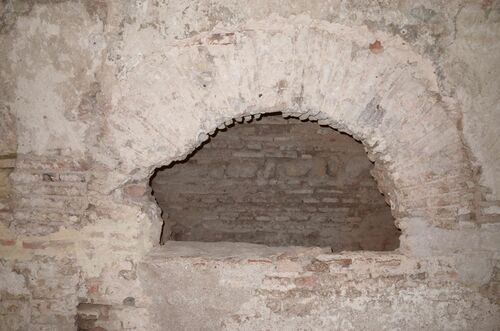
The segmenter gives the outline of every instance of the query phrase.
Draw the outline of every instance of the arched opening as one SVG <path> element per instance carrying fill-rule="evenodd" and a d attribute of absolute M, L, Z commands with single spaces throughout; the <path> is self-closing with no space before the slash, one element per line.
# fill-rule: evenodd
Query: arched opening
<path fill-rule="evenodd" d="M 107 135 L 106 156 L 112 155 L 116 163 L 113 174 L 103 181 L 104 188 L 110 192 L 117 189 L 125 204 L 140 206 L 138 230 L 144 249 L 153 248 L 159 244 L 162 221 L 156 201 L 143 193 L 155 169 L 184 159 L 205 141 L 216 129 L 232 124 L 234 119 L 255 117 L 266 113 L 281 112 L 286 116 L 312 120 L 350 135 L 364 144 L 370 160 L 374 161 L 373 175 L 391 208 L 397 227 L 402 230 L 398 253 L 419 256 L 445 253 L 456 250 L 457 238 L 463 221 L 474 220 L 472 173 L 455 120 L 449 115 L 454 106 L 439 96 L 432 62 L 421 58 L 400 40 L 358 29 L 301 18 L 275 18 L 273 29 L 254 23 L 228 30 L 208 32 L 180 41 L 164 52 L 152 54 L 126 72 L 126 78 L 120 84 L 121 97 L 117 99 L 117 110 L 108 115 L 111 129 Z M 368 46 L 376 40 L 381 41 L 384 51 L 373 53 Z M 442 240 L 442 231 L 451 231 L 449 240 Z"/>
<path fill-rule="evenodd" d="M 164 222 L 161 241 L 240 242 L 263 244 L 271 246 L 315 246 L 330 247 L 332 251 L 355 250 L 392 250 L 399 247 L 399 231 L 394 224 L 390 209 L 370 172 L 374 166 L 367 156 L 362 144 L 346 134 L 341 133 L 331 128 L 295 118 L 283 119 L 279 113 L 272 113 L 246 123 L 237 123 L 217 133 L 194 151 L 185 159 L 158 169 L 150 180 L 154 195 L 161 209 Z"/>
<path fill-rule="evenodd" d="M 272 18 L 273 25 L 256 22 L 216 31 L 205 32 L 144 56 L 124 71 L 124 79 L 119 82 L 115 111 L 109 114 L 110 131 L 106 134 L 112 148 L 104 151 L 117 159 L 113 175 L 105 179 L 116 200 L 132 210 L 129 214 L 137 231 L 138 246 L 145 255 L 140 283 L 145 285 L 149 302 L 147 311 L 156 324 L 172 329 L 201 328 L 258 329 L 271 323 L 285 330 L 289 325 L 280 322 L 292 319 L 314 329 L 321 329 L 342 321 L 351 321 L 338 313 L 354 307 L 369 312 L 361 322 L 351 326 L 355 329 L 366 328 L 365 321 L 377 320 L 381 312 L 377 299 L 383 298 L 382 307 L 386 310 L 387 302 L 411 312 L 416 299 L 426 309 L 435 312 L 432 300 L 420 300 L 421 282 L 452 274 L 448 263 L 438 263 L 435 258 L 458 250 L 466 238 L 463 231 L 474 217 L 469 162 L 453 114 L 453 105 L 440 96 L 433 64 L 420 56 L 399 39 L 362 28 L 354 28 L 300 18 Z M 158 206 L 145 188 L 155 169 L 184 159 L 210 137 L 217 128 L 221 130 L 238 118 L 250 118 L 277 111 L 302 119 L 314 120 L 362 141 L 374 165 L 373 174 L 401 230 L 400 247 L 394 254 L 366 252 L 331 254 L 328 248 L 278 247 L 250 244 L 183 242 L 168 241 L 163 247 L 159 245 L 162 222 Z M 307 320 L 301 319 L 302 305 L 305 301 L 316 314 Z M 233 127 L 202 146 L 201 152 L 219 138 L 237 128 Z M 384 47 L 373 53 L 370 47 L 377 39 Z M 360 304 L 356 293 L 369 293 L 369 298 Z M 391 324 L 396 329 L 401 322 L 390 315 Z M 428 264 L 415 258 L 432 256 Z M 401 288 L 410 294 L 402 301 Z M 175 164 L 169 171 L 189 163 Z M 167 223 L 165 231 L 175 230 Z M 160 309 L 168 302 L 169 310 Z M 211 203 L 206 210 L 214 209 Z"/>

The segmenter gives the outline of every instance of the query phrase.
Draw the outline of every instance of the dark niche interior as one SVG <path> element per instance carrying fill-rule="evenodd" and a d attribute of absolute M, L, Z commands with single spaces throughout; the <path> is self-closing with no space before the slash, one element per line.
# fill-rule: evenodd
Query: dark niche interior
<path fill-rule="evenodd" d="M 151 180 L 154 195 L 162 211 L 164 225 L 161 241 L 242 242 L 263 244 L 271 246 L 329 246 L 333 251 L 352 250 L 393 250 L 399 247 L 400 230 L 396 228 L 391 211 L 370 172 L 373 166 L 367 156 L 362 144 L 348 135 L 318 124 L 291 118 L 285 119 L 279 114 L 271 114 L 249 123 L 235 124 L 219 132 L 196 150 L 186 159 L 157 170 Z"/>

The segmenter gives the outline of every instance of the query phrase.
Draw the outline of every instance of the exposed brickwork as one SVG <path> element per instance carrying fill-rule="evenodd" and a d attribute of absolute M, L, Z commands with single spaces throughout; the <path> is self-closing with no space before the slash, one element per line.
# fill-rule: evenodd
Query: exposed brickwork
<path fill-rule="evenodd" d="M 86 223 L 89 204 L 87 185 L 89 177 L 87 171 L 88 163 L 84 160 L 76 160 L 70 157 L 58 155 L 31 157 L 19 156 L 16 170 L 11 176 L 15 186 L 15 195 L 13 215 L 16 221 L 10 225 L 13 231 L 41 235 L 55 232 L 62 226 L 82 227 Z"/>
<path fill-rule="evenodd" d="M 283 250 L 228 243 L 215 245 L 211 243 L 186 244 L 179 242 L 169 242 L 165 248 L 156 250 L 140 264 L 139 275 L 154 299 L 152 306 L 162 305 L 162 297 L 177 304 L 160 309 L 153 309 L 152 320 L 165 329 L 191 329 L 203 324 L 208 330 L 256 330 L 262 325 L 271 325 L 277 329 L 286 329 L 292 319 L 296 329 L 313 330 L 411 330 L 494 330 L 500 321 L 499 317 L 486 318 L 491 312 L 498 313 L 498 307 L 470 288 L 461 284 L 452 259 L 410 259 L 398 254 L 366 254 L 346 253 L 334 255 L 316 250 Z M 483 290 L 493 292 L 498 284 L 496 279 L 494 285 Z M 196 314 L 185 314 L 184 311 L 196 311 Z M 471 304 L 478 309 L 470 309 Z"/>
<path fill-rule="evenodd" d="M 500 184 L 499 101 L 500 50 L 498 1 L 256 1 L 219 0 L 133 1 L 8 1 L 0 2 L 0 95 L 0 330 L 76 331 L 78 317 L 92 321 L 84 327 L 113 331 L 181 329 L 260 330 L 272 327 L 285 330 L 384 330 L 497 330 L 499 323 Z M 329 125 L 363 141 L 375 166 L 374 174 L 402 232 L 400 250 L 389 253 L 326 254 L 289 249 L 260 254 L 264 246 L 232 244 L 228 251 L 220 242 L 213 249 L 186 242 L 171 242 L 157 251 L 161 225 L 160 212 L 149 192 L 148 180 L 155 168 L 183 159 L 217 129 L 276 110 Z M 251 176 L 255 170 L 242 164 L 227 173 Z M 102 311 L 98 316 L 83 313 L 87 304 Z"/>
<path fill-rule="evenodd" d="M 370 173 L 372 166 L 366 155 L 363 146 L 349 136 L 311 122 L 302 122 L 297 119 L 284 119 L 278 114 L 245 124 L 238 124 L 219 133 L 186 160 L 158 171 L 152 181 L 154 195 L 162 209 L 165 222 L 164 235 L 167 239 L 195 241 L 237 241 L 259 243 L 277 246 L 295 245 L 314 246 L 330 246 L 334 251 L 349 250 L 389 250 L 397 248 L 399 232 L 395 226 L 390 210 Z M 125 191 L 138 191 L 133 185 Z"/>

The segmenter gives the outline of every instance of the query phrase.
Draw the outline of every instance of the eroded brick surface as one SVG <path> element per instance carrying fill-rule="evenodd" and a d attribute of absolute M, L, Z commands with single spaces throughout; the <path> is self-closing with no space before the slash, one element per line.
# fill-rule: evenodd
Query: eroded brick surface
<path fill-rule="evenodd" d="M 221 329 L 232 330 L 360 329 L 493 330 L 498 327 L 498 286 L 500 193 L 499 94 L 499 1 L 401 1 L 395 2 L 261 1 L 244 3 L 235 0 L 199 1 L 0 1 L 0 326 L 0 330 L 77 330 L 77 326 L 105 330 Z M 252 245 L 210 249 L 203 246 L 170 246 L 168 251 L 156 251 L 161 231 L 161 216 L 147 186 L 154 169 L 184 158 L 217 130 L 238 121 L 249 121 L 267 112 L 280 112 L 328 125 L 362 140 L 375 164 L 373 171 L 402 231 L 400 250 L 389 255 L 368 253 L 331 255 L 321 251 L 270 251 L 265 247 Z M 239 178 L 249 178 L 260 170 L 242 163 L 228 172 Z M 307 169 L 307 162 L 287 170 L 288 175 L 301 176 Z M 258 143 L 245 152 L 246 158 L 259 156 Z M 285 156 L 297 155 L 294 150 L 280 152 Z"/>

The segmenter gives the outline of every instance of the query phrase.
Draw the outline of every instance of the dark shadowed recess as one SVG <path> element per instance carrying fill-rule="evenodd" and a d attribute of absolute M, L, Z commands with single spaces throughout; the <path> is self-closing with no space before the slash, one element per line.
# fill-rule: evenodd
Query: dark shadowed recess
<path fill-rule="evenodd" d="M 373 166 L 367 156 L 362 144 L 348 135 L 318 124 L 293 118 L 283 119 L 280 114 L 273 113 L 247 123 L 237 123 L 217 133 L 194 151 L 185 159 L 158 169 L 150 179 L 154 195 L 162 211 L 164 223 L 161 241 L 244 242 L 263 244 L 271 246 L 328 246 L 335 252 L 345 250 L 393 250 L 399 247 L 400 230 L 395 226 L 391 211 L 370 172 Z"/>

